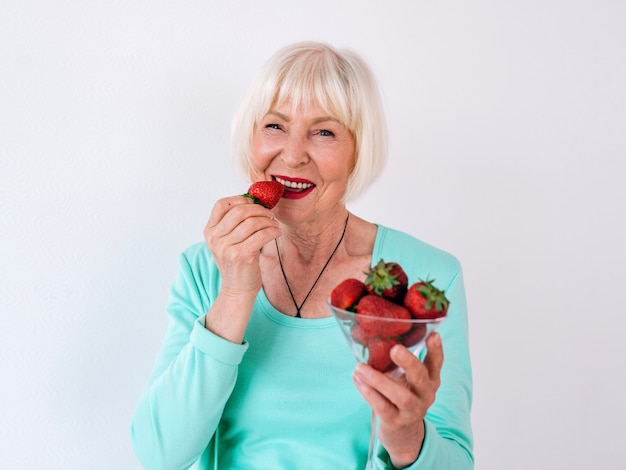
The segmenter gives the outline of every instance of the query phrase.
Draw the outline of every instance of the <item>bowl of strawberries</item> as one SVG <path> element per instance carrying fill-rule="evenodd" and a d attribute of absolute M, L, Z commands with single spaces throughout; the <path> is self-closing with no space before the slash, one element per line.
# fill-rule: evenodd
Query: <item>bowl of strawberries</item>
<path fill-rule="evenodd" d="M 328 303 L 331 310 L 350 346 L 357 361 L 365 363 L 382 372 L 392 372 L 399 369 L 390 357 L 390 351 L 397 344 L 403 345 L 416 355 L 423 349 L 427 337 L 436 330 L 446 317 L 449 304 L 444 292 L 436 287 L 432 279 L 424 280 L 420 279 L 410 284 L 407 275 L 399 263 L 381 260 L 368 271 L 364 281 L 353 278 L 345 279 L 332 290 Z"/>

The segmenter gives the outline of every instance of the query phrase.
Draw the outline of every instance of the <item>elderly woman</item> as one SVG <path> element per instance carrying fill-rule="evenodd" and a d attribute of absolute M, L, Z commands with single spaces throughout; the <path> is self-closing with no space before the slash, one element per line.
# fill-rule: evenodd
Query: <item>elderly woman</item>
<path fill-rule="evenodd" d="M 371 408 L 379 416 L 380 465 L 387 468 L 460 469 L 473 467 L 472 440 L 470 424 L 471 382 L 465 298 L 460 264 L 454 257 L 401 232 L 368 222 L 349 212 L 345 203 L 359 194 L 380 173 L 386 158 L 385 124 L 377 85 L 368 67 L 358 55 L 317 43 L 299 43 L 282 49 L 269 60 L 235 116 L 233 139 L 234 155 L 252 181 L 275 180 L 284 185 L 284 196 L 272 211 L 240 195 L 223 198 L 214 205 L 204 232 L 205 241 L 189 248 L 180 256 L 180 269 L 168 301 L 169 326 L 148 385 L 137 406 L 130 431 L 136 454 L 146 468 L 184 469 L 196 463 L 200 469 L 357 469 L 367 460 Z M 433 276 L 451 301 L 448 317 L 438 333 L 429 337 L 424 357 L 418 359 L 400 344 L 391 351 L 392 360 L 406 371 L 397 380 L 362 363 L 357 366 L 325 301 L 334 286 L 347 277 L 360 278 L 379 258 L 400 263 L 411 279 Z"/>

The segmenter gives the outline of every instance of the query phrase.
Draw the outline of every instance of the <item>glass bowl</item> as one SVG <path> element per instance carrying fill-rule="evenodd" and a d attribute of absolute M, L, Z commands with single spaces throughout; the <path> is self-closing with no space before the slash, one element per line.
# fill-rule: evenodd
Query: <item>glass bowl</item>
<path fill-rule="evenodd" d="M 335 307 L 328 301 L 329 307 L 348 343 L 357 361 L 365 363 L 382 372 L 395 372 L 398 368 L 389 357 L 390 349 L 396 344 L 402 344 L 410 351 L 417 356 L 424 347 L 426 339 L 432 332 L 436 331 L 446 317 L 441 317 L 434 319 L 394 319 L 362 314 L 344 310 Z"/>

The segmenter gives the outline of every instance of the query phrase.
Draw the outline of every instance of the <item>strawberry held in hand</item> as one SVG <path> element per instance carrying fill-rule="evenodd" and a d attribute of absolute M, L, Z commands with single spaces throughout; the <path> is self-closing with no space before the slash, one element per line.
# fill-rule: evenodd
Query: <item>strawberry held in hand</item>
<path fill-rule="evenodd" d="M 284 192 L 284 186 L 280 183 L 276 181 L 260 181 L 252 184 L 244 195 L 244 196 L 252 199 L 256 204 L 260 204 L 269 209 L 271 209 L 276 206 L 282 197 Z"/>
<path fill-rule="evenodd" d="M 433 285 L 434 280 L 420 281 L 414 284 L 408 289 L 404 299 L 404 306 L 410 311 L 414 318 L 421 319 L 433 319 L 445 316 L 447 313 L 449 302 L 445 295 L 444 291 L 440 290 Z"/>

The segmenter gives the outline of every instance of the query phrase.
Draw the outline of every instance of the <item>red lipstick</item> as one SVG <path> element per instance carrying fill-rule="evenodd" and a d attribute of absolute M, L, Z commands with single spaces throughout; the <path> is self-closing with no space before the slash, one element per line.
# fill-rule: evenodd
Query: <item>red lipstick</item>
<path fill-rule="evenodd" d="M 283 184 L 285 190 L 282 198 L 294 200 L 304 198 L 313 191 L 316 186 L 312 181 L 306 179 L 300 178 L 289 177 L 282 175 L 273 175 L 273 179 Z"/>

